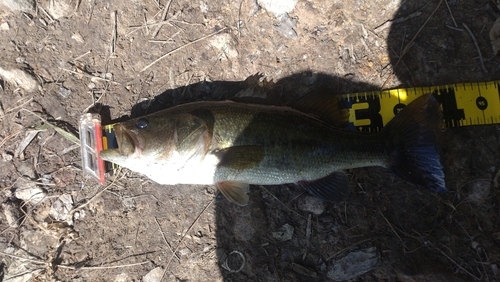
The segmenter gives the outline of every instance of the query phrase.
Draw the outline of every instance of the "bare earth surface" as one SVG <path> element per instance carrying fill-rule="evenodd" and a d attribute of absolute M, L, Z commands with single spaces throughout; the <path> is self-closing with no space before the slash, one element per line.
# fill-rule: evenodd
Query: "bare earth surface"
<path fill-rule="evenodd" d="M 0 69 L 1 73 L 0 160 L 0 281 L 161 281 L 291 281 L 337 281 L 352 279 L 359 281 L 500 281 L 500 195 L 498 191 L 500 163 L 500 129 L 499 125 L 446 129 L 438 141 L 449 193 L 438 194 L 416 188 L 378 167 L 349 170 L 351 193 L 346 202 L 339 205 L 318 201 L 293 185 L 273 187 L 252 186 L 249 205 L 241 208 L 225 200 L 212 186 L 162 186 L 124 168 L 109 176 L 106 188 L 82 176 L 79 147 L 59 133 L 76 129 L 80 115 L 88 110 L 100 112 L 106 124 L 187 102 L 226 99 L 253 84 L 241 82 L 257 73 L 264 73 L 285 102 L 321 86 L 337 94 L 385 88 L 423 86 L 499 79 L 500 63 L 493 50 L 488 34 L 500 12 L 493 0 L 418 1 L 414 0 L 346 1 L 278 1 L 292 6 L 288 9 L 279 6 L 275 11 L 263 1 L 185 1 L 145 0 L 123 1 L 43 1 L 20 12 L 11 7 L 24 1 L 2 0 L 0 6 Z"/>

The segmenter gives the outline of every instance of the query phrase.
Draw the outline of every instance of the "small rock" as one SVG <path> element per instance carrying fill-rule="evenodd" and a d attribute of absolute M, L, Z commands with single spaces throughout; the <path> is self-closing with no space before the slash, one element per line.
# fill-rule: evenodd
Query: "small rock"
<path fill-rule="evenodd" d="M 6 31 L 10 29 L 10 27 L 8 23 L 6 22 L 4 22 L 0 24 L 0 30 Z"/>
<path fill-rule="evenodd" d="M 480 250 L 479 243 L 477 241 L 473 241 L 471 244 L 471 246 L 474 250 L 478 251 Z"/>
<path fill-rule="evenodd" d="M 209 9 L 208 5 L 205 2 L 201 1 L 200 2 L 200 9 L 202 13 L 207 13 Z"/>
<path fill-rule="evenodd" d="M 224 33 L 220 33 L 222 34 L 215 35 L 210 41 L 210 45 L 217 49 L 221 53 L 225 54 L 228 59 L 235 58 L 238 56 L 238 52 L 235 47 L 234 41 L 230 34 Z"/>
<path fill-rule="evenodd" d="M 288 224 L 286 224 L 281 227 L 275 232 L 272 232 L 272 234 L 273 238 L 274 238 L 281 241 L 287 241 L 292 239 L 294 230 L 294 227 Z"/>
<path fill-rule="evenodd" d="M 15 197 L 24 201 L 28 202 L 28 201 L 36 203 L 44 199 L 47 195 L 45 191 L 41 188 L 31 181 L 27 180 L 23 178 L 21 178 L 17 181 L 16 185 L 15 194 L 14 192 Z"/>
<path fill-rule="evenodd" d="M 60 87 L 59 92 L 58 92 L 62 97 L 67 98 L 70 96 L 71 92 L 72 91 L 63 87 Z"/>
<path fill-rule="evenodd" d="M 6 81 L 10 84 L 15 85 L 13 86 L 19 87 L 29 92 L 33 92 L 39 89 L 39 83 L 35 80 L 33 76 L 22 70 L 13 68 L 8 68 L 10 69 L 0 67 L 0 76 Z"/>
<path fill-rule="evenodd" d="M 126 273 L 122 273 L 118 275 L 117 275 L 114 280 L 114 282 L 125 282 L 129 281 L 129 278 L 127 274 Z"/>
<path fill-rule="evenodd" d="M 18 173 L 31 179 L 37 178 L 36 177 L 36 172 L 34 168 L 33 163 L 29 160 L 24 160 L 26 161 L 22 161 L 17 167 L 16 165 L 16 171 L 17 169 Z"/>
<path fill-rule="evenodd" d="M 73 202 L 72 198 L 70 194 L 64 194 L 60 196 L 59 197 L 59 198 L 55 200 L 51 207 L 49 214 L 52 218 L 58 221 L 62 221 L 66 220 L 66 219 L 73 207 Z"/>
<path fill-rule="evenodd" d="M 70 16 L 75 11 L 76 5 L 74 1 L 70 0 L 44 0 L 46 1 L 42 1 L 41 5 L 46 8 L 47 11 L 55 20 Z"/>
<path fill-rule="evenodd" d="M 71 38 L 79 43 L 83 43 L 82 44 L 85 42 L 82 36 L 77 32 L 78 33 L 74 33 L 71 37 Z"/>
<path fill-rule="evenodd" d="M 279 16 L 280 24 L 272 27 L 274 28 L 274 29 L 284 36 L 288 38 L 295 38 L 297 37 L 297 33 L 295 29 L 297 25 L 297 19 L 295 19 L 291 18 L 288 14 L 284 14 Z"/>
<path fill-rule="evenodd" d="M 257 0 L 257 4 L 261 7 L 267 11 L 271 13 L 276 17 L 278 17 L 283 14 L 291 12 L 295 7 L 298 1 L 299 0 Z"/>
<path fill-rule="evenodd" d="M 299 199 L 298 204 L 298 208 L 303 211 L 317 215 L 320 215 L 324 213 L 325 209 L 325 208 L 323 200 L 317 198 L 312 196 L 307 196 Z"/>
<path fill-rule="evenodd" d="M 378 262 L 378 256 L 376 247 L 371 247 L 360 251 L 352 252 L 344 257 L 334 262 L 332 267 L 327 274 L 328 277 L 336 281 L 343 281 L 353 279 L 375 268 Z"/>
<path fill-rule="evenodd" d="M 42 184 L 46 185 L 50 185 L 52 183 L 52 179 L 53 180 L 51 175 L 49 174 L 45 174 L 41 175 L 39 179 L 42 183 Z"/>
<path fill-rule="evenodd" d="M 19 220 L 22 216 L 22 215 L 19 209 L 19 206 L 12 202 L 6 202 L 1 205 L 7 222 L 10 227 L 14 227 L 15 228 L 19 226 Z"/>
<path fill-rule="evenodd" d="M 77 220 L 82 220 L 84 219 L 86 214 L 85 211 L 86 210 L 80 210 L 82 211 L 78 211 L 74 213 L 74 218 L 75 222 Z"/>
<path fill-rule="evenodd" d="M 14 156 L 10 153 L 8 153 L 4 151 L 4 152 L 1 153 L 2 159 L 3 162 L 7 162 L 12 161 L 13 157 Z"/>
<path fill-rule="evenodd" d="M 499 272 L 498 270 L 498 266 L 495 264 L 491 264 L 491 268 L 494 275 L 494 276 L 498 276 Z"/>
<path fill-rule="evenodd" d="M 34 12 L 35 8 L 35 0 L 4 0 L 0 2 L 0 6 L 2 4 L 12 11 L 32 12 Z"/>
<path fill-rule="evenodd" d="M 476 180 L 470 184 L 468 191 L 468 199 L 473 203 L 479 206 L 481 206 L 484 202 L 489 196 L 490 191 L 491 187 L 491 183 L 490 180 Z"/>
<path fill-rule="evenodd" d="M 160 267 L 158 267 L 152 270 L 143 277 L 142 281 L 145 282 L 160 282 L 161 279 L 163 275 L 163 269 Z"/>
<path fill-rule="evenodd" d="M 182 256 L 185 256 L 191 253 L 191 250 L 187 248 L 184 248 L 179 250 L 179 254 Z"/>
<path fill-rule="evenodd" d="M 19 158 L 23 155 L 25 155 L 23 153 L 26 148 L 38 134 L 40 132 L 37 130 L 27 130 L 25 133 L 25 138 L 19 143 L 18 144 L 16 149 L 14 153 L 14 157 Z M 25 159 L 23 158 L 22 158 L 20 159 Z"/>

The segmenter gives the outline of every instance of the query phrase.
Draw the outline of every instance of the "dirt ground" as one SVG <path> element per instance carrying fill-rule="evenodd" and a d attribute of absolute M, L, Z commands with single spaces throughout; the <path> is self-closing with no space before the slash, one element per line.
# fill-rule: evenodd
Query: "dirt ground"
<path fill-rule="evenodd" d="M 371 252 L 367 273 L 345 277 L 359 281 L 500 281 L 500 196 L 498 189 L 500 166 L 500 125 L 447 128 L 438 141 L 449 192 L 438 194 L 420 189 L 379 168 L 349 169 L 351 192 L 346 202 L 338 205 L 312 199 L 295 185 L 251 188 L 249 205 L 241 208 L 225 200 L 212 186 L 162 186 L 124 168 L 110 176 L 106 187 L 82 176 L 79 147 L 58 132 L 70 132 L 77 127 L 80 115 L 90 110 L 100 112 L 106 124 L 187 102 L 228 99 L 249 86 L 244 80 L 259 72 L 275 82 L 283 100 L 290 100 L 316 88 L 326 88 L 337 94 L 386 88 L 424 86 L 499 79 L 500 61 L 495 57 L 488 34 L 500 11 L 493 0 L 462 0 L 298 1 L 286 14 L 274 11 L 262 1 L 187 1 L 143 0 L 125 1 L 41 1 L 21 12 L 0 6 L 0 69 L 23 71 L 12 78 L 1 78 L 0 169 L 0 281 L 167 281 L 326 281 L 343 280 L 331 273 L 344 257 L 354 253 Z M 286 224 L 294 229 L 291 240 L 281 241 L 278 232 Z"/>

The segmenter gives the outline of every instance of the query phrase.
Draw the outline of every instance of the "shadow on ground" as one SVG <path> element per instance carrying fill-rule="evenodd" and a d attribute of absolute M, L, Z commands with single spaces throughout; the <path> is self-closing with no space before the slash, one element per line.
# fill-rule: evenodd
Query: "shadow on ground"
<path fill-rule="evenodd" d="M 498 142 L 500 138 L 495 126 L 449 129 L 441 136 L 440 145 L 449 193 L 439 194 L 422 191 L 379 168 L 356 169 L 348 172 L 352 191 L 346 203 L 338 205 L 320 202 L 309 203 L 308 195 L 293 185 L 266 187 L 255 186 L 251 188 L 249 205 L 240 208 L 219 195 L 216 201 L 217 251 L 221 272 L 227 281 L 290 281 L 325 280 L 334 266 L 334 261 L 356 251 L 374 251 L 377 266 L 366 278 L 370 280 L 386 279 L 393 280 L 414 276 L 424 280 L 464 280 L 479 277 L 490 270 L 480 269 L 482 262 L 488 261 L 488 249 L 498 248 L 498 241 L 493 239 L 498 225 L 498 193 L 490 191 L 492 175 L 500 164 L 494 156 L 499 156 Z M 423 86 L 462 82 L 456 80 L 456 74 L 448 71 L 457 57 L 468 52 L 456 37 L 463 37 L 462 41 L 469 40 L 467 33 L 451 29 L 440 29 L 440 36 L 429 32 L 412 39 L 437 6 L 423 4 L 418 1 L 406 1 L 394 18 L 402 18 L 420 11 L 424 16 L 391 25 L 388 42 L 392 68 L 404 86 Z M 248 81 L 236 82 L 215 81 L 198 83 L 166 91 L 153 99 L 137 104 L 132 111 L 132 118 L 187 102 L 206 100 L 225 100 L 252 86 Z M 327 89 L 332 95 L 362 91 L 377 90 L 376 86 L 351 80 L 349 76 L 338 77 L 307 71 L 278 80 L 272 90 L 284 103 L 316 89 Z M 272 235 L 286 224 L 294 228 L 293 239 L 282 242 Z M 446 6 L 441 5 L 426 25 L 430 28 L 442 23 L 442 18 L 447 16 Z M 487 78 L 478 71 L 472 71 L 470 80 L 487 80 L 495 77 Z M 456 71 L 471 71 L 468 66 L 456 65 Z M 465 184 L 471 179 L 487 179 L 469 185 Z M 498 254 L 490 253 L 489 259 L 498 258 Z M 407 53 L 402 52 L 411 43 Z M 474 239 L 479 233 L 481 241 Z"/>

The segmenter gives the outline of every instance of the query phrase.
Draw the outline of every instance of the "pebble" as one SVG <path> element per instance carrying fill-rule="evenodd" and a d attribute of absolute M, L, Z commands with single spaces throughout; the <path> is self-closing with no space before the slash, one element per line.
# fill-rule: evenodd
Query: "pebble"
<path fill-rule="evenodd" d="M 13 227 L 15 228 L 19 226 L 19 219 L 22 215 L 19 209 L 18 205 L 12 202 L 6 202 L 1 204 L 2 210 L 3 208 L 4 215 L 9 226 L 9 227 Z"/>
<path fill-rule="evenodd" d="M 280 24 L 272 27 L 274 28 L 274 29 L 284 36 L 288 38 L 297 38 L 297 33 L 295 29 L 297 25 L 297 19 L 291 18 L 288 14 L 284 14 L 279 16 Z"/>
<path fill-rule="evenodd" d="M 142 280 L 144 282 L 160 282 L 161 279 L 163 275 L 163 269 L 160 267 L 156 267 L 145 275 Z"/>
<path fill-rule="evenodd" d="M 16 188 L 14 193 L 15 197 L 24 201 L 29 201 L 35 203 L 39 202 L 40 201 L 45 198 L 47 194 L 43 189 L 39 187 L 34 183 L 30 181 L 23 178 L 20 178 L 16 183 Z"/>
<path fill-rule="evenodd" d="M 46 0 L 41 3 L 46 9 L 49 14 L 55 19 L 60 19 L 65 17 L 69 17 L 74 12 L 76 7 L 75 6 L 77 2 L 75 2 L 71 0 Z"/>
<path fill-rule="evenodd" d="M 219 52 L 223 52 L 224 55 L 229 59 L 238 57 L 238 52 L 235 47 L 235 43 L 231 35 L 226 33 L 222 33 L 214 36 L 213 37 L 210 41 L 210 45 L 217 49 Z"/>
<path fill-rule="evenodd" d="M 344 257 L 334 262 L 332 267 L 327 274 L 327 276 L 335 281 L 341 281 L 350 280 L 362 275 L 375 268 L 379 260 L 376 247 L 372 247 L 358 251 L 352 252 Z"/>
<path fill-rule="evenodd" d="M 70 194 L 64 194 L 60 196 L 53 203 L 49 212 L 50 216 L 54 219 L 58 221 L 62 221 L 66 220 L 66 219 L 73 207 L 73 200 Z"/>
<path fill-rule="evenodd" d="M 491 186 L 490 180 L 476 180 L 470 184 L 468 192 L 469 192 L 468 198 L 470 202 L 474 203 L 476 205 L 481 206 L 487 199 L 489 197 Z"/>
<path fill-rule="evenodd" d="M 120 274 L 115 277 L 114 282 L 126 282 L 131 280 L 128 275 L 128 274 L 123 272 L 123 273 Z"/>
<path fill-rule="evenodd" d="M 58 92 L 62 97 L 67 98 L 70 96 L 71 92 L 72 91 L 63 87 L 60 87 L 59 92 Z"/>
<path fill-rule="evenodd" d="M 491 268 L 494 275 L 497 276 L 498 276 L 499 272 L 498 267 L 496 264 L 491 264 Z"/>
<path fill-rule="evenodd" d="M 311 196 L 307 196 L 299 198 L 298 203 L 298 208 L 303 211 L 317 215 L 319 215 L 323 214 L 325 210 L 324 201 L 315 197 Z"/>
<path fill-rule="evenodd" d="M 30 12 L 34 12 L 35 8 L 35 0 L 4 0 L 0 3 L 2 4 L 12 11 Z"/>
<path fill-rule="evenodd" d="M 29 92 L 33 92 L 39 89 L 39 84 L 32 75 L 20 69 L 12 68 L 4 68 L 0 66 L 0 75 L 6 82 L 15 86 L 15 87 L 19 87 Z"/>
<path fill-rule="evenodd" d="M 10 29 L 10 27 L 8 23 L 6 22 L 4 22 L 0 24 L 0 30 L 6 31 Z"/>
<path fill-rule="evenodd" d="M 299 0 L 257 0 L 257 4 L 261 7 L 275 16 L 278 17 L 283 14 L 291 12 L 295 7 L 298 1 Z"/>
<path fill-rule="evenodd" d="M 288 224 L 285 224 L 276 231 L 272 233 L 273 238 L 274 238 L 280 241 L 287 241 L 292 239 L 294 230 L 294 227 Z"/>

